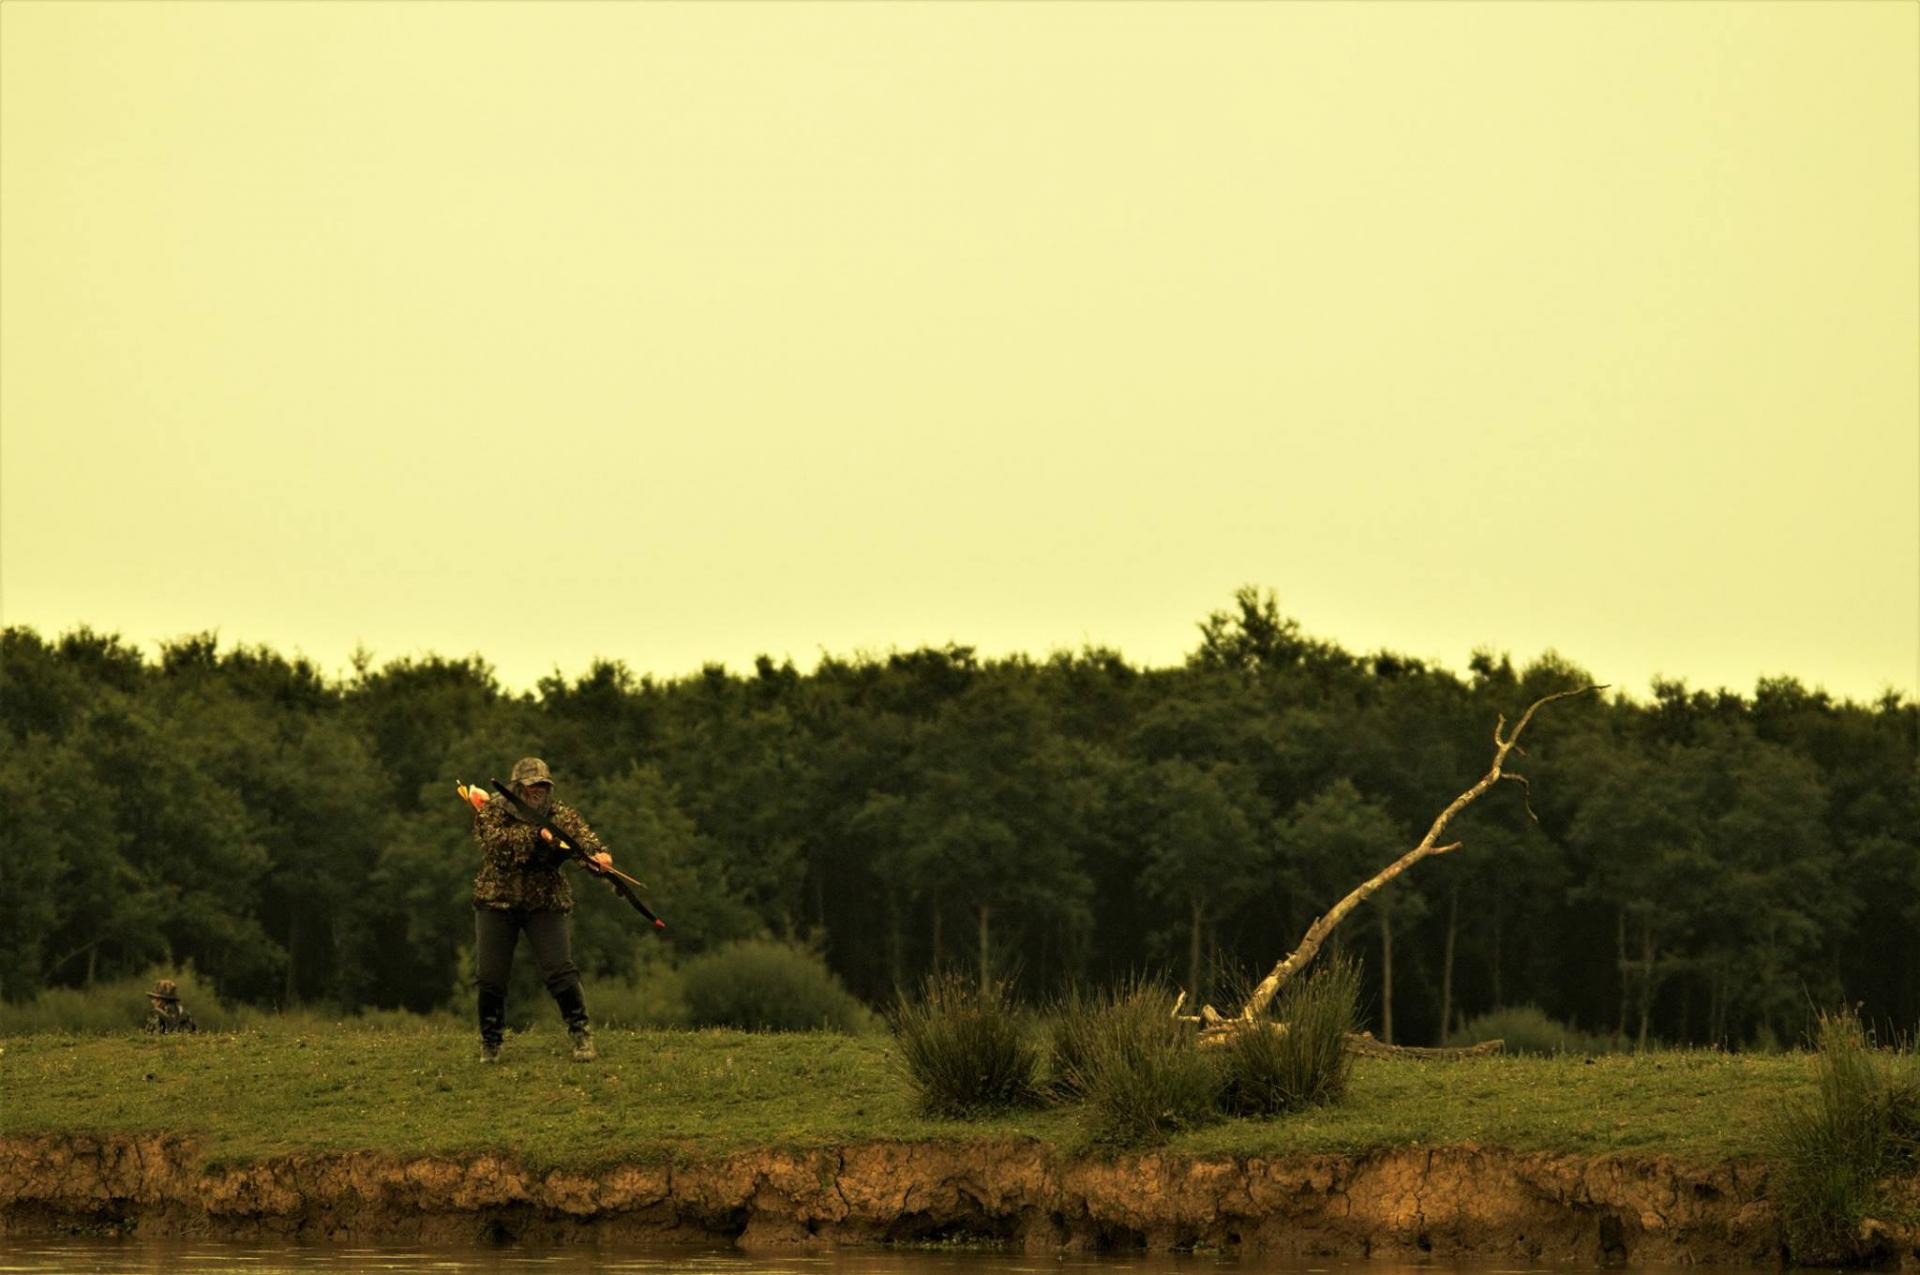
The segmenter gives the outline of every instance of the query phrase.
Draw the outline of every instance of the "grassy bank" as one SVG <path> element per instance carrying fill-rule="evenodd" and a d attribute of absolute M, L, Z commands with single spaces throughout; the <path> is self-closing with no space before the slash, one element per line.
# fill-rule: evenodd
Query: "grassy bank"
<path fill-rule="evenodd" d="M 373 1150 L 402 1155 L 508 1150 L 531 1165 L 584 1167 L 620 1160 L 702 1157 L 753 1147 L 795 1147 L 873 1140 L 969 1139 L 1013 1135 L 1072 1145 L 1072 1117 L 1060 1108 L 1028 1110 L 983 1121 L 937 1120 L 918 1115 L 884 1036 L 604 1031 L 599 1063 L 571 1064 L 557 1028 L 512 1037 L 502 1065 L 483 1067 L 470 1031 L 441 1024 L 397 1031 L 305 1023 L 185 1037 L 26 1035 L 0 1041 L 0 1134 L 167 1132 L 195 1136 L 214 1161 L 232 1163 L 287 1153 Z M 1762 1154 L 1761 1115 L 1814 1089 L 1810 1056 L 1675 1052 L 1635 1056 L 1494 1058 L 1423 1064 L 1360 1059 L 1345 1104 L 1271 1119 L 1226 1121 L 1176 1136 L 1169 1150 L 1197 1154 L 1276 1155 L 1476 1142 L 1524 1150 L 1665 1153 L 1702 1163 Z"/>

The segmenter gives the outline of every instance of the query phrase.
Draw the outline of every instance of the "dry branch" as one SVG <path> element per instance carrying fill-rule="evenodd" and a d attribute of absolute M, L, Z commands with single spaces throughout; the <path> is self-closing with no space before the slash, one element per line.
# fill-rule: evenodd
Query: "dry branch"
<path fill-rule="evenodd" d="M 1251 1022 L 1268 1006 L 1281 987 L 1313 959 L 1335 926 L 1363 901 L 1421 859 L 1458 849 L 1462 843 L 1436 844 L 1442 831 L 1456 814 L 1502 779 L 1519 782 L 1528 798 L 1527 810 L 1531 818 L 1530 787 L 1523 775 L 1504 773 L 1505 762 L 1537 710 L 1550 702 L 1607 688 L 1593 685 L 1547 695 L 1530 704 L 1510 733 L 1503 734 L 1507 720 L 1501 714 L 1493 731 L 1495 751 L 1491 767 L 1480 780 L 1456 797 L 1437 817 L 1419 844 L 1356 888 L 1310 926 L 1301 943 L 1256 986 L 1238 1015 L 1239 1022 Z M 1200 1017 L 1210 1025 L 1227 1021 L 1209 1006 L 1203 1007 Z"/>
<path fill-rule="evenodd" d="M 1350 1032 L 1345 1035 L 1345 1051 L 1358 1056 L 1402 1060 L 1426 1061 L 1447 1060 L 1486 1056 L 1503 1052 L 1504 1040 L 1496 1039 L 1460 1047 L 1420 1047 L 1389 1045 L 1379 1041 L 1369 1032 Z M 1197 1039 L 1199 1048 L 1221 1048 L 1248 1031 L 1265 1031 L 1282 1037 L 1289 1031 L 1289 1023 L 1267 1021 L 1251 1023 L 1238 1019 L 1220 1019 L 1201 1030 Z"/>

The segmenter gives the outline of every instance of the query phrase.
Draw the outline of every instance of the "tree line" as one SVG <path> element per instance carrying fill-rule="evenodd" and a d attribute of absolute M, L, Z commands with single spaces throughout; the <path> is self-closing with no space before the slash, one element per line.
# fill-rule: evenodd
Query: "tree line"
<path fill-rule="evenodd" d="M 857 995 L 878 1004 L 937 968 L 1015 978 L 1024 995 L 1161 970 L 1202 999 L 1231 994 L 1221 980 L 1261 973 L 1349 888 L 1418 840 L 1433 816 L 1488 766 L 1494 721 L 1545 694 L 1598 680 L 1553 653 L 1524 666 L 1483 650 L 1463 675 L 1390 652 L 1361 656 L 1307 634 L 1251 587 L 1199 624 L 1199 644 L 1179 668 L 1138 668 L 1107 648 L 987 661 L 959 645 L 822 661 L 810 674 L 762 656 L 745 674 L 712 665 L 680 680 L 637 677 L 616 660 L 511 695 L 480 657 L 357 658 L 350 676 L 329 679 L 306 660 L 195 635 L 164 644 L 155 662 L 115 637 L 82 628 L 50 640 L 19 626 L 0 633 L 0 995 L 11 1000 L 188 960 L 227 997 L 256 1004 L 464 1008 L 473 848 L 452 784 L 502 775 L 519 755 L 539 754 L 671 925 L 655 939 L 597 885 L 577 890 L 576 956 L 590 977 L 626 976 L 657 942 L 679 957 L 762 934 L 814 947 Z M 1920 1013 L 1920 709 L 1895 693 L 1861 705 L 1779 677 L 1744 695 L 1657 681 L 1647 701 L 1616 691 L 1557 703 L 1533 725 L 1519 769 L 1531 789 L 1501 784 L 1449 829 L 1465 848 L 1419 867 L 1368 901 L 1336 935 L 1362 961 L 1372 1029 L 1399 1043 L 1437 1043 L 1464 1019 L 1496 1007 L 1533 1003 L 1564 1022 L 1636 1042 L 1763 1044 L 1796 1040 L 1814 1007 L 1848 1002 L 1910 1028 Z"/>

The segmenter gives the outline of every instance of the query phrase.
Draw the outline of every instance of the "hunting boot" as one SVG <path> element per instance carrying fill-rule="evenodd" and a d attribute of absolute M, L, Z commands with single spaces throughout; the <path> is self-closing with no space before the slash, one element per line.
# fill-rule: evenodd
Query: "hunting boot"
<path fill-rule="evenodd" d="M 566 1024 L 572 1044 L 571 1057 L 576 1062 L 594 1061 L 598 1055 L 592 1038 L 583 996 L 579 986 L 577 982 L 553 994 Z"/>
<path fill-rule="evenodd" d="M 478 993 L 478 1015 L 482 1046 L 480 1060 L 484 1063 L 498 1063 L 505 1027 L 504 1016 L 506 999 L 504 994 L 483 988 Z"/>

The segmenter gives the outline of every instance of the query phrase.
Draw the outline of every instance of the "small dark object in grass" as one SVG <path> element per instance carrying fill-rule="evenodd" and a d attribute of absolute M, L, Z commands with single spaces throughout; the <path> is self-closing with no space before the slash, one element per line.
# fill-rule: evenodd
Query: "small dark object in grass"
<path fill-rule="evenodd" d="M 948 975 L 928 977 L 918 998 L 901 997 L 891 1017 L 901 1066 L 923 1109 L 933 1115 L 959 1117 L 1031 1104 L 1037 1100 L 1038 1056 L 1004 983 L 995 983 L 984 989 L 972 980 Z"/>

